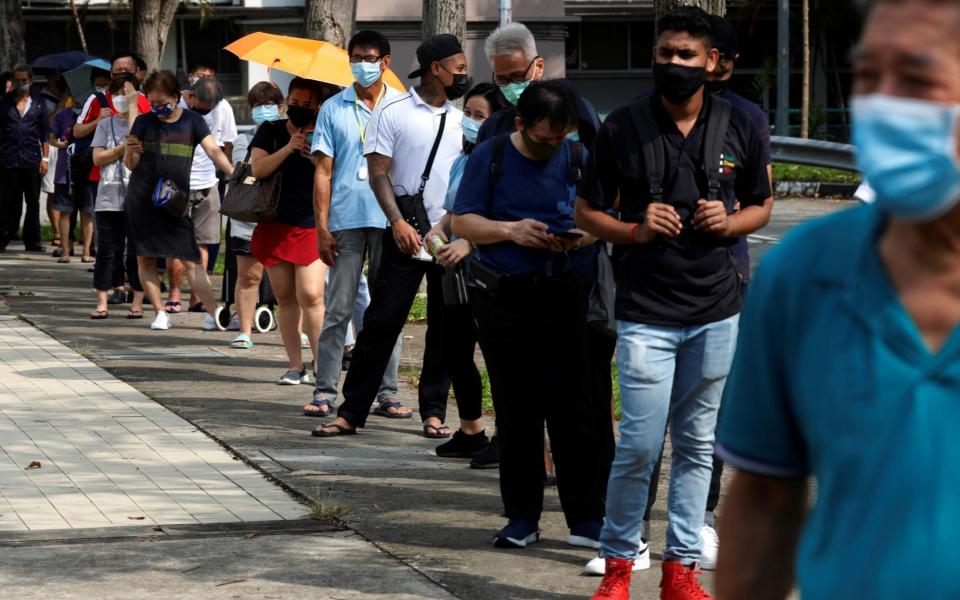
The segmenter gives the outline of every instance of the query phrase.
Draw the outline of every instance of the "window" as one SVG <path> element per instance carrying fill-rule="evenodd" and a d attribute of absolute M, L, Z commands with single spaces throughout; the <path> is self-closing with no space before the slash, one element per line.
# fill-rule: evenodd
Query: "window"
<path fill-rule="evenodd" d="M 629 26 L 627 22 L 613 23 L 587 22 L 581 24 L 581 42 L 580 46 L 582 53 L 580 68 L 584 70 L 625 70 L 629 68 L 628 62 L 629 54 Z"/>

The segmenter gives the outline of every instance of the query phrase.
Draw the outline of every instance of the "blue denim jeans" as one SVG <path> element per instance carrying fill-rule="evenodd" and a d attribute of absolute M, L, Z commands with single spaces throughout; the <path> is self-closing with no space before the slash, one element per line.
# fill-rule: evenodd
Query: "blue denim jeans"
<path fill-rule="evenodd" d="M 715 428 L 723 389 L 732 361 L 737 339 L 739 319 L 737 315 L 725 320 L 699 326 L 677 328 L 653 326 L 623 321 L 618 322 L 618 363 L 622 413 L 619 440 L 608 486 L 605 523 L 601 536 L 601 555 L 605 557 L 633 559 L 638 551 L 651 474 L 658 459 L 668 418 L 672 443 L 671 476 L 668 499 L 668 525 L 664 560 L 677 560 L 690 565 L 699 559 L 702 542 L 699 533 L 703 520 L 711 476 Z"/>
<path fill-rule="evenodd" d="M 351 320 L 358 334 L 362 324 L 362 316 L 369 302 L 369 293 L 364 289 L 365 298 L 359 298 L 364 260 L 369 256 L 369 278 L 375 280 L 378 271 L 383 229 L 373 228 L 360 228 L 333 232 L 337 245 L 336 266 L 328 271 L 328 280 L 325 292 L 325 318 L 317 349 L 317 371 L 315 393 L 319 393 L 332 402 L 337 399 L 345 340 Z M 397 373 L 403 336 L 399 336 L 382 379 L 377 396 L 379 400 L 398 396 Z M 366 300 L 362 308 L 358 307 L 358 300 Z"/>

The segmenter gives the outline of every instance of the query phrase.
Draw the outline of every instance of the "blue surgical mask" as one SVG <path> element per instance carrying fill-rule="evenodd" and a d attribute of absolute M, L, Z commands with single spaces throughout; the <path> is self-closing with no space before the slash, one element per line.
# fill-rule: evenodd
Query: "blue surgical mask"
<path fill-rule="evenodd" d="M 533 81 L 534 80 L 526 80 L 519 83 L 510 83 L 500 88 L 503 95 L 507 101 L 516 106 L 520 97 Z"/>
<path fill-rule="evenodd" d="M 957 152 L 957 137 L 960 124 L 960 104 L 945 104 L 921 100 L 879 95 L 853 97 L 851 104 L 853 115 L 853 141 L 857 149 L 857 160 L 861 173 L 877 193 L 876 205 L 891 216 L 910 222 L 928 222 L 942 216 L 960 203 L 960 157 Z"/>
<path fill-rule="evenodd" d="M 274 121 L 280 118 L 279 107 L 275 104 L 265 104 L 253 107 L 251 113 L 253 121 L 258 125 L 260 125 L 264 122 Z"/>
<path fill-rule="evenodd" d="M 461 124 L 464 138 L 473 145 L 477 143 L 478 134 L 481 126 L 481 122 L 476 121 L 469 117 L 464 115 L 461 121 Z"/>
<path fill-rule="evenodd" d="M 157 106 L 151 105 L 151 111 L 157 115 L 161 117 L 168 117 L 174 112 L 175 108 L 173 104 L 169 103 L 165 103 L 165 104 Z"/>
<path fill-rule="evenodd" d="M 574 131 L 572 132 L 566 136 L 566 139 L 575 142 L 579 142 L 580 140 L 579 131 Z"/>
<path fill-rule="evenodd" d="M 380 62 L 372 63 L 362 62 L 352 63 L 350 65 L 353 76 L 357 83 L 363 88 L 367 88 L 373 85 L 381 76 Z"/>

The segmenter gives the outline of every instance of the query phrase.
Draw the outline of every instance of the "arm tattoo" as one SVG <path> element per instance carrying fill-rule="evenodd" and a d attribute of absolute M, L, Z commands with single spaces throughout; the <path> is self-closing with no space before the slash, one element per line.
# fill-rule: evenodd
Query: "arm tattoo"
<path fill-rule="evenodd" d="M 402 220 L 402 216 L 396 202 L 392 184 L 387 174 L 378 174 L 371 177 L 371 187 L 381 208 L 386 216 L 390 225 L 398 220 Z"/>

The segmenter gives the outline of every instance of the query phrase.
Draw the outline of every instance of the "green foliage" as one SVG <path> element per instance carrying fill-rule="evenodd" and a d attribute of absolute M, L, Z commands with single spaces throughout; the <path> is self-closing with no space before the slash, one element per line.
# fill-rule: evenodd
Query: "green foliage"
<path fill-rule="evenodd" d="M 407 321 L 407 323 L 419 323 L 426 322 L 427 308 L 427 299 L 425 294 L 418 294 L 415 298 L 410 310 Z"/>
<path fill-rule="evenodd" d="M 787 163 L 773 162 L 773 175 L 774 181 L 792 181 L 858 184 L 861 180 L 860 175 L 856 172 Z"/>

